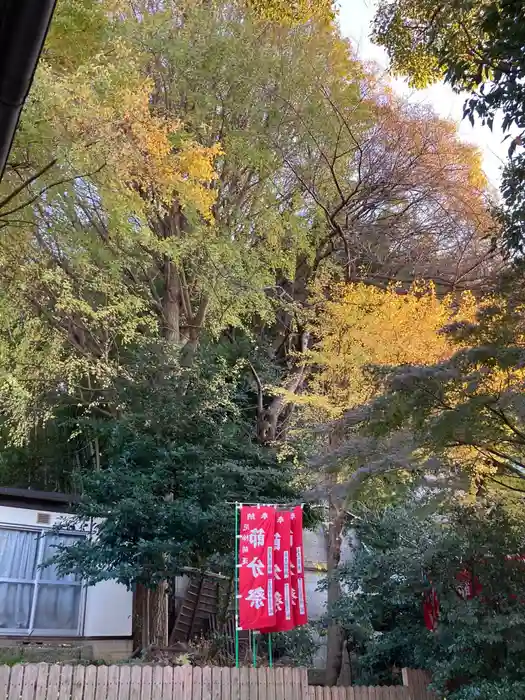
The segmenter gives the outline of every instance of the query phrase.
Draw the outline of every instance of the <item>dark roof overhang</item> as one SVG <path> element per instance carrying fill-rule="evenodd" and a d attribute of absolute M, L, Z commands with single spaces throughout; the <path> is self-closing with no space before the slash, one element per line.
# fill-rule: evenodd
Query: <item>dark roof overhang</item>
<path fill-rule="evenodd" d="M 58 492 L 50 492 L 31 489 L 27 489 L 6 487 L 0 487 L 0 505 L 23 508 L 29 508 L 37 510 L 59 512 L 68 512 L 74 504 L 78 503 L 79 497 L 72 494 L 66 494 Z"/>
<path fill-rule="evenodd" d="M 29 91 L 57 0 L 0 0 L 0 180 L 3 174 L 22 109 Z"/>

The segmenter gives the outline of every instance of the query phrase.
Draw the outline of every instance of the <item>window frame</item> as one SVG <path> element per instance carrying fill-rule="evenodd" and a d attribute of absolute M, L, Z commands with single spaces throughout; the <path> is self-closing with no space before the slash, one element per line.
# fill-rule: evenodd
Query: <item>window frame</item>
<path fill-rule="evenodd" d="M 87 587 L 84 581 L 75 582 L 63 581 L 41 582 L 42 567 L 45 547 L 45 535 L 52 534 L 74 537 L 84 537 L 88 536 L 86 532 L 67 530 L 59 530 L 54 532 L 52 527 L 34 526 L 0 522 L 0 530 L 6 530 L 26 532 L 35 532 L 38 536 L 38 541 L 36 559 L 36 571 L 33 579 L 17 579 L 0 576 L 0 583 L 26 584 L 32 586 L 32 598 L 29 622 L 28 628 L 16 628 L 0 627 L 0 636 L 43 637 L 81 637 L 83 632 L 85 613 Z M 47 585 L 72 586 L 80 587 L 80 596 L 78 614 L 78 623 L 76 629 L 55 629 L 35 628 L 34 624 L 38 599 L 39 587 Z"/>

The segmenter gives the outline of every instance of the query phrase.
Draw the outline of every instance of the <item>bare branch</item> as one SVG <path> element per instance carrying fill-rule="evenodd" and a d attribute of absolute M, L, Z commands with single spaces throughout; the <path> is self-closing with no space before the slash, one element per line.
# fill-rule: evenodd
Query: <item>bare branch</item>
<path fill-rule="evenodd" d="M 333 485 L 322 484 L 309 491 L 304 495 L 304 499 L 309 502 L 317 501 L 326 498 L 328 494 L 334 498 L 341 498 L 348 499 L 354 495 L 366 480 L 372 477 L 379 476 L 392 472 L 399 471 L 406 471 L 410 472 L 419 471 L 429 472 L 439 470 L 443 465 L 435 458 L 429 459 L 422 463 L 417 462 L 407 463 L 404 461 L 396 462 L 396 459 L 389 456 L 389 462 L 371 463 L 357 468 L 348 479 L 341 483 L 337 483 Z"/>
<path fill-rule="evenodd" d="M 30 177 L 26 179 L 23 183 L 16 188 L 6 197 L 0 202 L 0 210 L 10 201 L 16 197 L 20 193 L 32 183 L 44 174 L 50 169 L 57 163 L 57 159 L 53 159 L 36 173 Z"/>

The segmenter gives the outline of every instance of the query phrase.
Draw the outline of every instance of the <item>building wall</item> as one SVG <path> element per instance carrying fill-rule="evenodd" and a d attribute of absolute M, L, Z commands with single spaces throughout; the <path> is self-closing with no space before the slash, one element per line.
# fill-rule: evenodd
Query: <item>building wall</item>
<path fill-rule="evenodd" d="M 114 581 L 105 581 L 87 588 L 86 596 L 86 606 L 84 624 L 84 637 L 121 637 L 132 636 L 132 592 Z"/>
<path fill-rule="evenodd" d="M 87 588 L 83 616 L 83 637 L 130 637 L 132 633 L 132 592 L 127 590 L 126 587 L 113 581 L 105 581 Z M 0 525 L 31 527 L 37 529 L 50 528 L 59 523 L 66 515 L 47 511 L 41 512 L 41 516 L 50 516 L 45 526 L 40 523 L 38 515 L 40 511 L 29 508 L 18 508 L 0 505 Z"/>
<path fill-rule="evenodd" d="M 305 571 L 308 572 L 305 580 L 307 591 L 307 599 L 310 619 L 317 619 L 323 615 L 326 610 L 326 591 L 317 589 L 318 584 L 326 577 L 326 565 L 327 559 L 325 533 L 322 526 L 314 531 L 305 530 L 303 536 Z M 341 548 L 341 563 L 349 561 L 352 555 L 352 540 L 349 538 L 343 540 Z"/>
<path fill-rule="evenodd" d="M 327 590 L 318 590 L 319 583 L 326 577 L 326 564 L 327 560 L 325 530 L 323 526 L 314 531 L 304 530 L 303 539 L 305 566 L 305 582 L 309 621 L 317 621 L 326 613 L 327 597 Z M 321 669 L 326 666 L 326 637 L 318 636 L 317 640 L 319 648 L 314 660 L 314 667 Z M 352 538 L 343 539 L 341 550 L 341 562 L 349 561 L 352 555 Z"/>

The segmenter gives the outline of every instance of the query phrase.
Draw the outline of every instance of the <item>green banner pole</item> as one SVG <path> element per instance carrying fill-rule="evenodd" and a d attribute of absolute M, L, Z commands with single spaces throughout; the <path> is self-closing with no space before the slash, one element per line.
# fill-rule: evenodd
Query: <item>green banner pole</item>
<path fill-rule="evenodd" d="M 251 636 L 252 636 L 253 659 L 253 660 L 252 664 L 255 669 L 257 665 L 257 632 L 253 631 Z"/>
<path fill-rule="evenodd" d="M 234 562 L 234 587 L 235 609 L 235 664 L 236 668 L 239 668 L 239 601 L 238 597 L 239 593 L 238 566 L 239 530 L 239 512 L 240 504 L 236 502 L 235 505 L 235 542 L 234 547 L 235 551 Z"/>
<path fill-rule="evenodd" d="M 273 657 L 272 638 L 272 634 L 271 631 L 268 635 L 268 649 L 269 667 L 272 668 L 273 666 Z"/>

